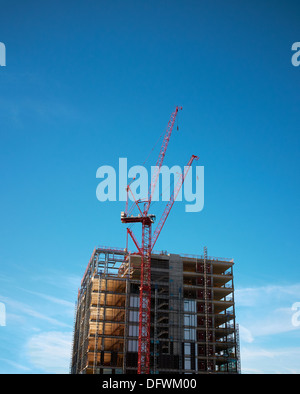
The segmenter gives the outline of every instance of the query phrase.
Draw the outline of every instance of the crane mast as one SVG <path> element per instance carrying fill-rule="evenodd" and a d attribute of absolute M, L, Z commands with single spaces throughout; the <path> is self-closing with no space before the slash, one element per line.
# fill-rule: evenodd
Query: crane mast
<path fill-rule="evenodd" d="M 130 236 L 138 250 L 141 257 L 141 272 L 140 283 L 139 306 L 139 330 L 138 353 L 138 374 L 149 374 L 150 370 L 150 327 L 151 321 L 150 317 L 151 307 L 151 252 L 163 227 L 183 183 L 188 171 L 194 160 L 198 160 L 198 157 L 193 155 L 186 166 L 183 174 L 178 181 L 169 200 L 152 237 L 152 226 L 155 220 L 155 215 L 149 214 L 149 211 L 154 193 L 171 135 L 177 114 L 183 108 L 177 106 L 171 115 L 156 164 L 155 170 L 148 191 L 148 199 L 144 204 L 143 212 L 139 206 L 140 201 L 136 200 L 130 188 L 130 183 L 127 187 L 127 192 L 126 211 L 121 213 L 121 219 L 122 223 L 142 223 L 142 238 L 140 246 L 137 240 L 131 229 L 127 228 L 127 237 Z M 129 192 L 132 194 L 134 202 L 133 207 L 137 207 L 139 211 L 138 216 L 128 216 L 128 196 Z"/>

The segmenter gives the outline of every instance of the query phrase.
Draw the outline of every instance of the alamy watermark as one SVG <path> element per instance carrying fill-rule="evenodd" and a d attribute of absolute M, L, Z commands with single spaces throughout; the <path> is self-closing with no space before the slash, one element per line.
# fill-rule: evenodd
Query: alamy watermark
<path fill-rule="evenodd" d="M 134 196 L 134 199 L 129 192 L 128 196 L 131 201 L 146 201 L 148 197 L 148 192 L 149 180 L 150 182 L 159 167 L 151 166 L 151 174 L 148 174 L 148 170 L 143 166 L 139 165 L 133 166 L 128 169 L 127 158 L 119 158 L 119 167 L 117 171 L 111 166 L 105 165 L 98 168 L 96 174 L 96 178 L 102 179 L 96 189 L 96 197 L 100 202 L 111 201 L 127 201 L 127 193 L 126 188 L 128 184 L 128 179 L 131 180 L 130 188 Z M 200 212 L 204 206 L 204 166 L 190 167 L 186 175 L 184 182 L 177 196 L 176 201 L 186 201 L 185 208 L 185 212 Z M 157 183 L 152 197 L 152 201 L 169 201 L 172 193 L 172 183 L 177 184 L 183 176 L 188 168 L 187 166 L 182 170 L 181 166 L 174 165 L 173 167 L 161 166 Z M 117 173 L 118 171 L 118 181 L 117 178 Z"/>
<path fill-rule="evenodd" d="M 0 302 L 0 326 L 6 326 L 6 308 L 4 303 Z"/>
<path fill-rule="evenodd" d="M 0 42 L 0 66 L 6 66 L 6 48 L 4 43 Z"/>
<path fill-rule="evenodd" d="M 300 42 L 294 42 L 291 47 L 292 51 L 296 51 L 292 56 L 291 60 L 292 64 L 292 65 L 296 67 L 300 65 Z"/>
<path fill-rule="evenodd" d="M 292 325 L 296 327 L 300 326 L 300 302 L 295 302 L 292 306 L 291 310 L 296 311 L 292 316 Z"/>

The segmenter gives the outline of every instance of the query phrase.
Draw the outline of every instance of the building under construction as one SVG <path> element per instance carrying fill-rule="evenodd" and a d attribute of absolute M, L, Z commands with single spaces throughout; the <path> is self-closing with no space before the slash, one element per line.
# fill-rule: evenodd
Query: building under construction
<path fill-rule="evenodd" d="M 205 248 L 202 256 L 182 255 L 154 252 L 151 256 L 151 296 L 150 319 L 150 349 L 149 372 L 154 374 L 163 373 L 175 374 L 240 373 L 238 330 L 235 319 L 234 287 L 233 280 L 233 260 L 229 259 L 209 257 Z M 76 306 L 71 373 L 76 374 L 135 374 L 138 370 L 139 312 L 141 267 L 141 256 L 137 253 L 131 254 L 122 249 L 99 247 L 94 250 L 82 280 Z"/>
<path fill-rule="evenodd" d="M 95 249 L 85 272 L 78 295 L 71 369 L 72 373 L 100 374 L 139 373 L 137 374 L 177 373 L 239 373 L 238 331 L 235 322 L 233 275 L 233 260 L 208 257 L 205 248 L 203 256 L 178 255 L 165 253 L 155 253 L 153 249 L 187 175 L 194 161 L 200 158 L 193 154 L 177 182 L 153 233 L 151 231 L 157 217 L 151 211 L 153 198 L 165 156 L 177 115 L 182 107 L 177 106 L 171 116 L 165 133 L 147 195 L 142 198 L 135 197 L 131 185 L 135 178 L 126 186 L 127 196 L 125 211 L 121 213 L 121 222 L 127 224 L 127 236 L 126 249 L 102 248 Z M 138 222 L 142 229 L 141 243 L 136 237 L 130 227 Z M 127 251 L 129 235 L 138 250 L 133 254 Z M 133 204 L 129 208 L 129 196 L 133 197 Z"/>

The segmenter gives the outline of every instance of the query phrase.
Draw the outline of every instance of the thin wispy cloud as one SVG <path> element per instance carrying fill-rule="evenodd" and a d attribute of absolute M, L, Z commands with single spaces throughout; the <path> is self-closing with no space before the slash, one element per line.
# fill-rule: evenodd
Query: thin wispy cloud
<path fill-rule="evenodd" d="M 45 321 L 55 326 L 66 327 L 70 327 L 70 325 L 56 319 L 48 316 L 34 309 L 30 306 L 26 304 L 12 299 L 8 297 L 5 297 L 0 295 L 0 300 L 5 303 L 8 313 L 10 309 L 15 315 L 20 314 L 20 315 L 24 315 L 35 318 L 39 320 Z"/>
<path fill-rule="evenodd" d="M 237 314 L 237 319 L 240 328 L 241 348 L 241 364 L 243 373 L 299 373 L 299 369 L 296 365 L 300 365 L 300 348 L 290 347 L 280 348 L 276 346 L 261 346 L 267 338 L 267 343 L 275 339 L 276 343 L 281 343 L 283 338 L 287 339 L 293 332 L 294 337 L 300 336 L 300 327 L 292 324 L 292 317 L 295 312 L 292 308 L 293 303 L 300 299 L 300 283 L 285 285 L 269 285 L 258 287 L 237 289 L 235 294 Z"/>
<path fill-rule="evenodd" d="M 242 325 L 241 335 L 245 335 L 246 341 L 249 336 L 253 337 L 264 336 L 292 331 L 298 329 L 292 323 L 292 316 L 294 312 L 292 309 L 292 304 L 300 299 L 300 284 L 297 283 L 285 286 L 279 286 L 271 285 L 260 287 L 237 289 L 235 293 L 236 306 L 243 320 Z"/>
<path fill-rule="evenodd" d="M 26 366 L 22 365 L 8 359 L 4 358 L 0 358 L 1 361 L 3 361 L 8 364 L 14 368 L 13 371 L 15 372 L 16 369 L 22 371 L 30 371 L 30 368 Z"/>
<path fill-rule="evenodd" d="M 242 306 L 250 306 L 262 305 L 270 302 L 276 300 L 282 301 L 288 297 L 289 300 L 292 296 L 296 302 L 296 300 L 300 299 L 300 283 L 283 286 L 277 285 L 270 285 L 258 287 L 238 288 L 235 291 L 235 298 L 237 305 Z"/>
<path fill-rule="evenodd" d="M 23 290 L 30 294 L 32 294 L 36 296 L 46 300 L 53 303 L 64 306 L 68 308 L 74 308 L 74 303 L 63 299 L 59 298 L 46 294 L 30 290 L 26 289 L 21 289 Z"/>
<path fill-rule="evenodd" d="M 32 276 L 31 275 L 31 279 L 38 282 L 42 282 L 51 286 L 54 288 L 58 288 L 63 289 L 69 291 L 72 295 L 75 291 L 75 295 L 77 290 L 80 285 L 82 277 L 81 277 L 77 275 L 73 275 L 69 273 L 67 274 L 63 272 L 57 271 L 50 271 L 43 275 L 40 274 Z"/>
<path fill-rule="evenodd" d="M 300 374 L 300 347 L 292 347 L 285 348 L 269 349 L 258 346 L 253 347 L 245 346 L 241 348 L 242 356 L 242 365 L 244 360 L 245 365 L 243 369 L 243 373 L 267 374 L 265 373 L 278 374 Z"/>
<path fill-rule="evenodd" d="M 31 118 L 43 121 L 53 122 L 53 120 L 64 119 L 73 120 L 79 118 L 78 111 L 74 108 L 72 108 L 68 102 L 60 102 L 53 98 L 43 98 L 39 97 L 33 98 L 24 97 L 19 99 L 17 103 L 15 100 L 4 98 L 0 98 L 0 104 L 5 114 L 5 119 L 9 120 L 14 126 L 23 127 L 26 122 L 26 119 Z"/>
<path fill-rule="evenodd" d="M 69 369 L 71 352 L 72 336 L 72 332 L 64 332 L 55 331 L 51 332 L 45 332 L 32 336 L 28 341 L 25 348 L 30 362 L 36 368 L 48 373 L 68 373 Z"/>
<path fill-rule="evenodd" d="M 250 343 L 254 341 L 253 335 L 252 335 L 251 331 L 247 328 L 240 324 L 239 325 L 239 330 L 240 336 L 244 342 Z"/>

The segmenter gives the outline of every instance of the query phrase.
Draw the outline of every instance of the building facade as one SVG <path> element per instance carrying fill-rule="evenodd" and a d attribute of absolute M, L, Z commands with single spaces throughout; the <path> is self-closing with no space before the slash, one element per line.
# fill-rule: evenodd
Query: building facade
<path fill-rule="evenodd" d="M 240 373 L 238 331 L 235 319 L 233 272 L 234 260 L 208 257 L 205 249 L 203 256 L 179 255 L 164 252 L 153 254 L 151 261 L 151 331 L 150 354 L 150 373 L 160 373 L 179 374 L 236 373 Z M 138 352 L 138 343 L 140 266 L 141 258 L 138 254 L 129 254 L 122 250 L 113 248 L 99 247 L 94 250 L 81 283 L 75 310 L 73 348 L 70 371 L 73 374 L 137 374 Z"/>

